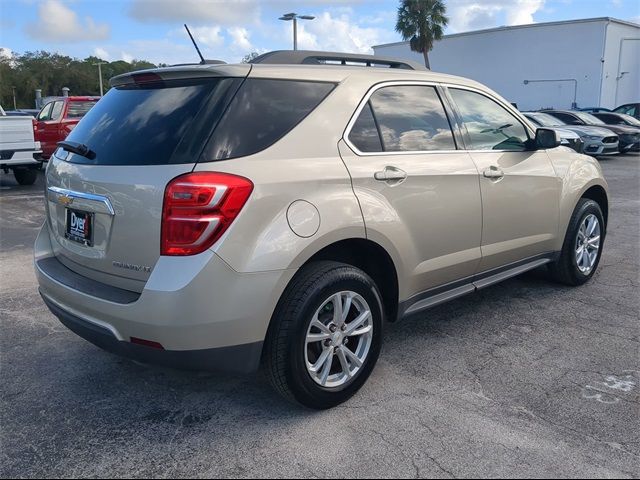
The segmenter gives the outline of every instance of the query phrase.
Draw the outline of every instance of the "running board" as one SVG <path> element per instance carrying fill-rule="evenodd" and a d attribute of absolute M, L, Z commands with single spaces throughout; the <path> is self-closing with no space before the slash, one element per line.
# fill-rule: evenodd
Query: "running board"
<path fill-rule="evenodd" d="M 401 318 L 441 304 L 519 275 L 527 271 L 532 270 L 548 263 L 554 260 L 555 255 L 547 255 L 531 258 L 522 262 L 515 264 L 472 276 L 462 280 L 440 287 L 438 287 L 417 295 L 401 304 L 399 310 Z"/>

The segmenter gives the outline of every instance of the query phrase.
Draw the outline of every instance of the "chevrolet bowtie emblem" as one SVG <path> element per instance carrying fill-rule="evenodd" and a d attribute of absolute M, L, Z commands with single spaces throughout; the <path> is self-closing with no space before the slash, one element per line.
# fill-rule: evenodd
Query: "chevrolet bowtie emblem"
<path fill-rule="evenodd" d="M 58 197 L 58 199 L 59 203 L 65 206 L 68 206 L 72 204 L 74 200 L 74 198 L 70 196 L 66 195 L 62 195 Z"/>

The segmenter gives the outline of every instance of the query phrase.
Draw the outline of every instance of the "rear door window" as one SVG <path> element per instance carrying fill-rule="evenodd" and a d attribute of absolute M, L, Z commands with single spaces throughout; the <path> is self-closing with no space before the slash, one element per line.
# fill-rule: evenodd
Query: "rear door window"
<path fill-rule="evenodd" d="M 501 150 L 524 151 L 529 137 L 523 124 L 513 115 L 495 101 L 484 95 L 473 91 L 450 88 L 450 93 L 456 105 L 470 142 L 469 149 L 478 150 Z"/>
<path fill-rule="evenodd" d="M 230 104 L 228 109 L 215 130 L 203 153 L 201 160 L 206 161 L 224 160 L 254 154 L 269 147 L 289 132 L 320 104 L 336 85 L 332 83 L 305 81 L 264 79 L 246 79 Z"/>
<path fill-rule="evenodd" d="M 377 90 L 371 95 L 370 100 L 373 113 L 378 125 L 382 139 L 382 145 L 385 152 L 408 152 L 446 150 L 456 150 L 452 129 L 435 87 L 429 86 L 405 85 L 384 87 Z"/>

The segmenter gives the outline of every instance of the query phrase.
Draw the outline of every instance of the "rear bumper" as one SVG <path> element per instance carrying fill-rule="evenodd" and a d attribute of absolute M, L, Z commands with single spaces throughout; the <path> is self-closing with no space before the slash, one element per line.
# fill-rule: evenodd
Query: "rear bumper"
<path fill-rule="evenodd" d="M 110 330 L 94 323 L 85 320 L 66 311 L 42 294 L 44 302 L 55 316 L 70 330 L 79 336 L 99 347 L 111 353 L 137 361 L 175 368 L 194 370 L 221 371 L 239 373 L 248 373 L 256 370 L 259 365 L 263 342 L 258 342 L 237 346 L 185 351 L 172 351 L 162 350 L 125 341 L 118 340 Z"/>
<path fill-rule="evenodd" d="M 35 243 L 35 268 L 41 295 L 53 313 L 74 332 L 106 350 L 143 361 L 193 369 L 244 372 L 255 370 L 259 364 L 261 349 L 273 311 L 282 292 L 295 272 L 291 270 L 250 273 L 237 273 L 211 250 L 189 257 L 160 257 L 142 292 L 132 292 L 101 283 L 72 271 L 62 264 L 53 254 L 48 227 L 45 223 Z M 160 350 L 131 343 L 132 337 L 158 343 L 165 349 Z"/>
<path fill-rule="evenodd" d="M 4 150 L 0 151 L 0 165 L 7 168 L 22 166 L 37 166 L 41 164 L 43 160 L 41 150 L 34 150 L 26 149 L 24 150 Z"/>

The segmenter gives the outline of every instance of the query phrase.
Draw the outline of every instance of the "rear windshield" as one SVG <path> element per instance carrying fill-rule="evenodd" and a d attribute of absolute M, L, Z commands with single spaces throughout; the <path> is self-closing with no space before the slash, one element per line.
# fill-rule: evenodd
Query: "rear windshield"
<path fill-rule="evenodd" d="M 84 117 L 68 137 L 67 140 L 84 144 L 96 153 L 95 159 L 91 160 L 79 155 L 69 155 L 69 161 L 76 163 L 86 163 L 102 165 L 155 165 L 194 162 L 202 148 L 193 156 L 187 158 L 173 155 L 186 133 L 192 134 L 197 131 L 193 122 L 204 105 L 212 99 L 220 100 L 233 84 L 235 79 L 198 80 L 162 82 L 112 88 Z M 205 140 L 212 131 L 209 127 Z"/>
<path fill-rule="evenodd" d="M 156 165 L 174 163 L 195 163 L 198 158 L 202 161 L 223 160 L 253 154 L 270 146 L 282 137 L 313 111 L 334 87 L 334 83 L 263 79 L 216 78 L 159 82 L 112 88 L 83 118 L 66 140 L 84 144 L 96 153 L 93 160 L 77 155 L 67 155 L 70 162 L 103 165 Z"/>
<path fill-rule="evenodd" d="M 67 113 L 67 118 L 81 118 L 96 104 L 97 100 L 95 101 L 73 101 L 69 102 Z"/>

